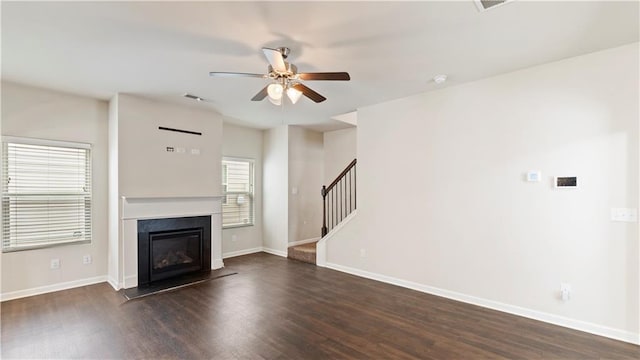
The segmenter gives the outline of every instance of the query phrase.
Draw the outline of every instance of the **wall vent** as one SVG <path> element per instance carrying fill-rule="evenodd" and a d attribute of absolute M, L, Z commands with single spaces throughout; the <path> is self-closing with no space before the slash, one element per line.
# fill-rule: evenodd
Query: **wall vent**
<path fill-rule="evenodd" d="M 213 103 L 213 101 L 208 99 L 202 98 L 198 96 L 189 93 L 185 93 L 184 92 L 183 97 L 198 101 L 199 102 L 206 102 Z"/>
<path fill-rule="evenodd" d="M 475 3 L 479 10 L 480 11 L 484 11 L 490 9 L 492 9 L 504 4 L 513 1 L 511 0 L 474 0 Z"/>
<path fill-rule="evenodd" d="M 184 97 L 199 101 L 202 101 L 203 99 L 195 95 L 189 94 L 190 93 L 186 93 L 182 95 L 184 96 Z"/>

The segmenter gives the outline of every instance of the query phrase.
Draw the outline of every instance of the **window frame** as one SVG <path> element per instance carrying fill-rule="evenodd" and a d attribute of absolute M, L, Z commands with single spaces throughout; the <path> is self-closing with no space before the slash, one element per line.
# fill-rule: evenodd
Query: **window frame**
<path fill-rule="evenodd" d="M 64 246 L 86 244 L 91 244 L 93 240 L 93 213 L 94 209 L 93 192 L 93 150 L 91 144 L 87 143 L 23 137 L 11 136 L 1 136 L 0 141 L 0 179 L 5 180 L 5 173 L 8 177 L 8 172 L 9 160 L 4 158 L 9 155 L 5 151 L 9 144 L 14 144 L 38 146 L 51 147 L 56 147 L 86 150 L 86 155 L 84 172 L 87 176 L 88 194 L 84 195 L 84 201 L 89 203 L 89 211 L 85 213 L 84 223 L 88 225 L 89 235 L 80 240 L 75 240 L 56 242 L 43 242 L 38 244 L 18 246 L 13 246 L 5 247 L 5 241 L 4 220 L 0 222 L 0 252 L 5 253 L 51 248 L 60 246 Z M 8 206 L 7 202 L 12 196 L 9 192 L 5 192 L 4 183 L 0 190 L 0 206 L 2 209 L 2 217 L 4 218 L 9 216 L 6 212 Z M 44 196 L 59 195 L 61 193 L 49 192 L 41 194 Z M 18 197 L 21 195 L 12 195 Z"/>
<path fill-rule="evenodd" d="M 222 169 L 225 166 L 224 161 L 247 162 L 250 164 L 249 186 L 250 190 L 247 192 L 227 192 L 228 184 L 228 179 L 224 179 L 223 178 L 221 183 L 222 193 L 222 204 L 221 208 L 222 216 L 222 229 L 228 229 L 255 226 L 256 219 L 255 218 L 255 159 L 251 158 L 227 156 L 223 156 L 221 162 L 221 179 L 225 175 Z M 228 195 L 232 194 L 247 194 L 250 199 L 249 203 L 250 209 L 250 215 L 251 223 L 240 223 L 229 225 L 224 225 L 224 206 L 228 204 Z M 228 166 L 226 174 L 228 178 Z"/>

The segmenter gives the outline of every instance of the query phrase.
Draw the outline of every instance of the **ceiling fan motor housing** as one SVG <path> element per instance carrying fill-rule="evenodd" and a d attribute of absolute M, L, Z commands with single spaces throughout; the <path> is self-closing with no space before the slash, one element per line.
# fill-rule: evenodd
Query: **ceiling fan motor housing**
<path fill-rule="evenodd" d="M 286 71 L 283 72 L 275 70 L 271 65 L 269 65 L 268 70 L 269 77 L 274 79 L 281 78 L 286 78 L 290 79 L 294 78 L 297 73 L 297 68 L 294 64 L 290 64 L 289 62 L 284 61 Z"/>
<path fill-rule="evenodd" d="M 275 50 L 277 50 L 281 53 L 283 58 L 286 59 L 290 53 L 290 49 L 287 47 L 279 47 Z"/>

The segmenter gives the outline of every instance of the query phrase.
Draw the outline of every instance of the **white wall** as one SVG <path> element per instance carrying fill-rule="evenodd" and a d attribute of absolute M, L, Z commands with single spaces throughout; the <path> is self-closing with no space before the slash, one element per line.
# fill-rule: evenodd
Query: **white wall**
<path fill-rule="evenodd" d="M 359 271 L 490 306 L 631 341 L 639 342 L 639 268 L 638 223 L 611 222 L 610 209 L 616 207 L 638 208 L 639 188 L 639 136 L 638 43 L 474 82 L 358 109 L 358 218 L 328 244 L 328 262 L 351 271 Z M 554 189 L 552 176 L 578 176 L 578 189 Z M 572 284 L 572 299 L 565 303 L 559 299 L 560 282 Z M 529 170 L 541 170 L 541 183 L 525 183 L 523 174 Z"/>
<path fill-rule="evenodd" d="M 135 197 L 180 196 L 221 196 L 221 168 L 222 116 L 214 112 L 160 102 L 130 95 L 118 94 L 119 192 L 121 196 Z M 170 131 L 159 130 L 158 126 L 200 132 L 201 136 Z M 176 151 L 172 153 L 166 151 L 166 146 L 173 146 Z M 198 149 L 201 155 L 193 155 L 189 152 L 193 149 Z M 178 148 L 186 149 L 184 153 L 178 153 Z"/>
<path fill-rule="evenodd" d="M 262 174 L 263 130 L 232 125 L 226 122 L 223 125 L 222 152 L 223 156 L 249 158 L 254 160 L 254 170 L 255 174 L 254 185 L 254 198 L 255 220 L 253 226 L 225 229 L 222 231 L 223 241 L 223 256 L 227 256 L 237 254 L 241 254 L 250 251 L 256 251 L 262 247 Z"/>
<path fill-rule="evenodd" d="M 120 197 L 205 197 L 221 195 L 222 116 L 216 112 L 162 102 L 126 94 L 117 94 L 110 102 L 109 117 L 110 146 L 118 147 L 110 150 L 110 179 L 118 183 L 111 186 L 109 196 L 111 208 L 109 222 L 109 281 L 115 288 L 119 288 L 125 284 L 124 272 L 124 254 L 136 252 L 136 244 L 125 243 L 118 212 L 113 206 L 120 206 Z M 158 127 L 163 127 L 198 132 L 202 135 L 162 130 Z M 173 147 L 175 152 L 167 152 L 166 147 Z M 192 150 L 200 151 L 195 155 Z M 212 260 L 219 256 L 214 255 Z"/>
<path fill-rule="evenodd" d="M 289 184 L 288 197 L 289 201 L 288 222 L 289 242 L 319 238 L 321 234 L 322 220 L 322 198 L 320 194 L 324 170 L 323 137 L 322 133 L 295 126 L 289 126 L 289 168 L 288 172 Z"/>
<path fill-rule="evenodd" d="M 324 153 L 324 181 L 323 185 L 329 185 L 346 167 L 349 164 L 357 157 L 357 127 L 325 132 L 323 135 Z"/>
<path fill-rule="evenodd" d="M 263 245 L 266 251 L 286 257 L 288 239 L 288 145 L 289 131 L 288 126 L 280 126 L 263 132 Z"/>
<path fill-rule="evenodd" d="M 119 289 L 119 284 L 120 274 L 123 274 L 123 250 L 119 240 L 121 232 L 121 223 L 119 220 L 121 217 L 121 210 L 119 193 L 118 142 L 118 95 L 116 94 L 110 101 L 108 107 L 108 211 L 108 266 L 107 273 L 109 282 L 114 288 Z"/>
<path fill-rule="evenodd" d="M 107 130 L 108 106 L 106 102 L 7 82 L 2 82 L 2 134 L 7 135 L 87 143 L 92 144 L 92 178 L 93 182 L 92 239 L 91 244 L 72 245 L 2 254 L 2 290 L 3 298 L 30 294 L 63 284 L 104 281 L 107 271 Z M 55 271 L 49 268 L 51 258 L 60 258 L 61 267 Z M 82 257 L 86 254 L 92 255 L 93 263 L 86 265 L 82 265 Z"/>

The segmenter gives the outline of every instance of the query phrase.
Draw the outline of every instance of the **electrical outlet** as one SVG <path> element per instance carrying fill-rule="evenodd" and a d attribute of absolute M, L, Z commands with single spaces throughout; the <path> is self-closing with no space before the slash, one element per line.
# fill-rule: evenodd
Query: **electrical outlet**
<path fill-rule="evenodd" d="M 231 237 L 231 241 L 234 242 L 238 241 L 237 240 L 237 235 L 235 234 L 234 233 Z"/>
<path fill-rule="evenodd" d="M 50 262 L 50 269 L 59 269 L 60 267 L 60 260 L 56 258 L 57 259 L 51 259 Z"/>
<path fill-rule="evenodd" d="M 84 255 L 82 260 L 84 265 L 90 264 L 92 263 L 92 259 L 91 255 Z"/>
<path fill-rule="evenodd" d="M 361 258 L 365 258 L 366 256 L 366 249 L 360 249 L 360 256 Z"/>

